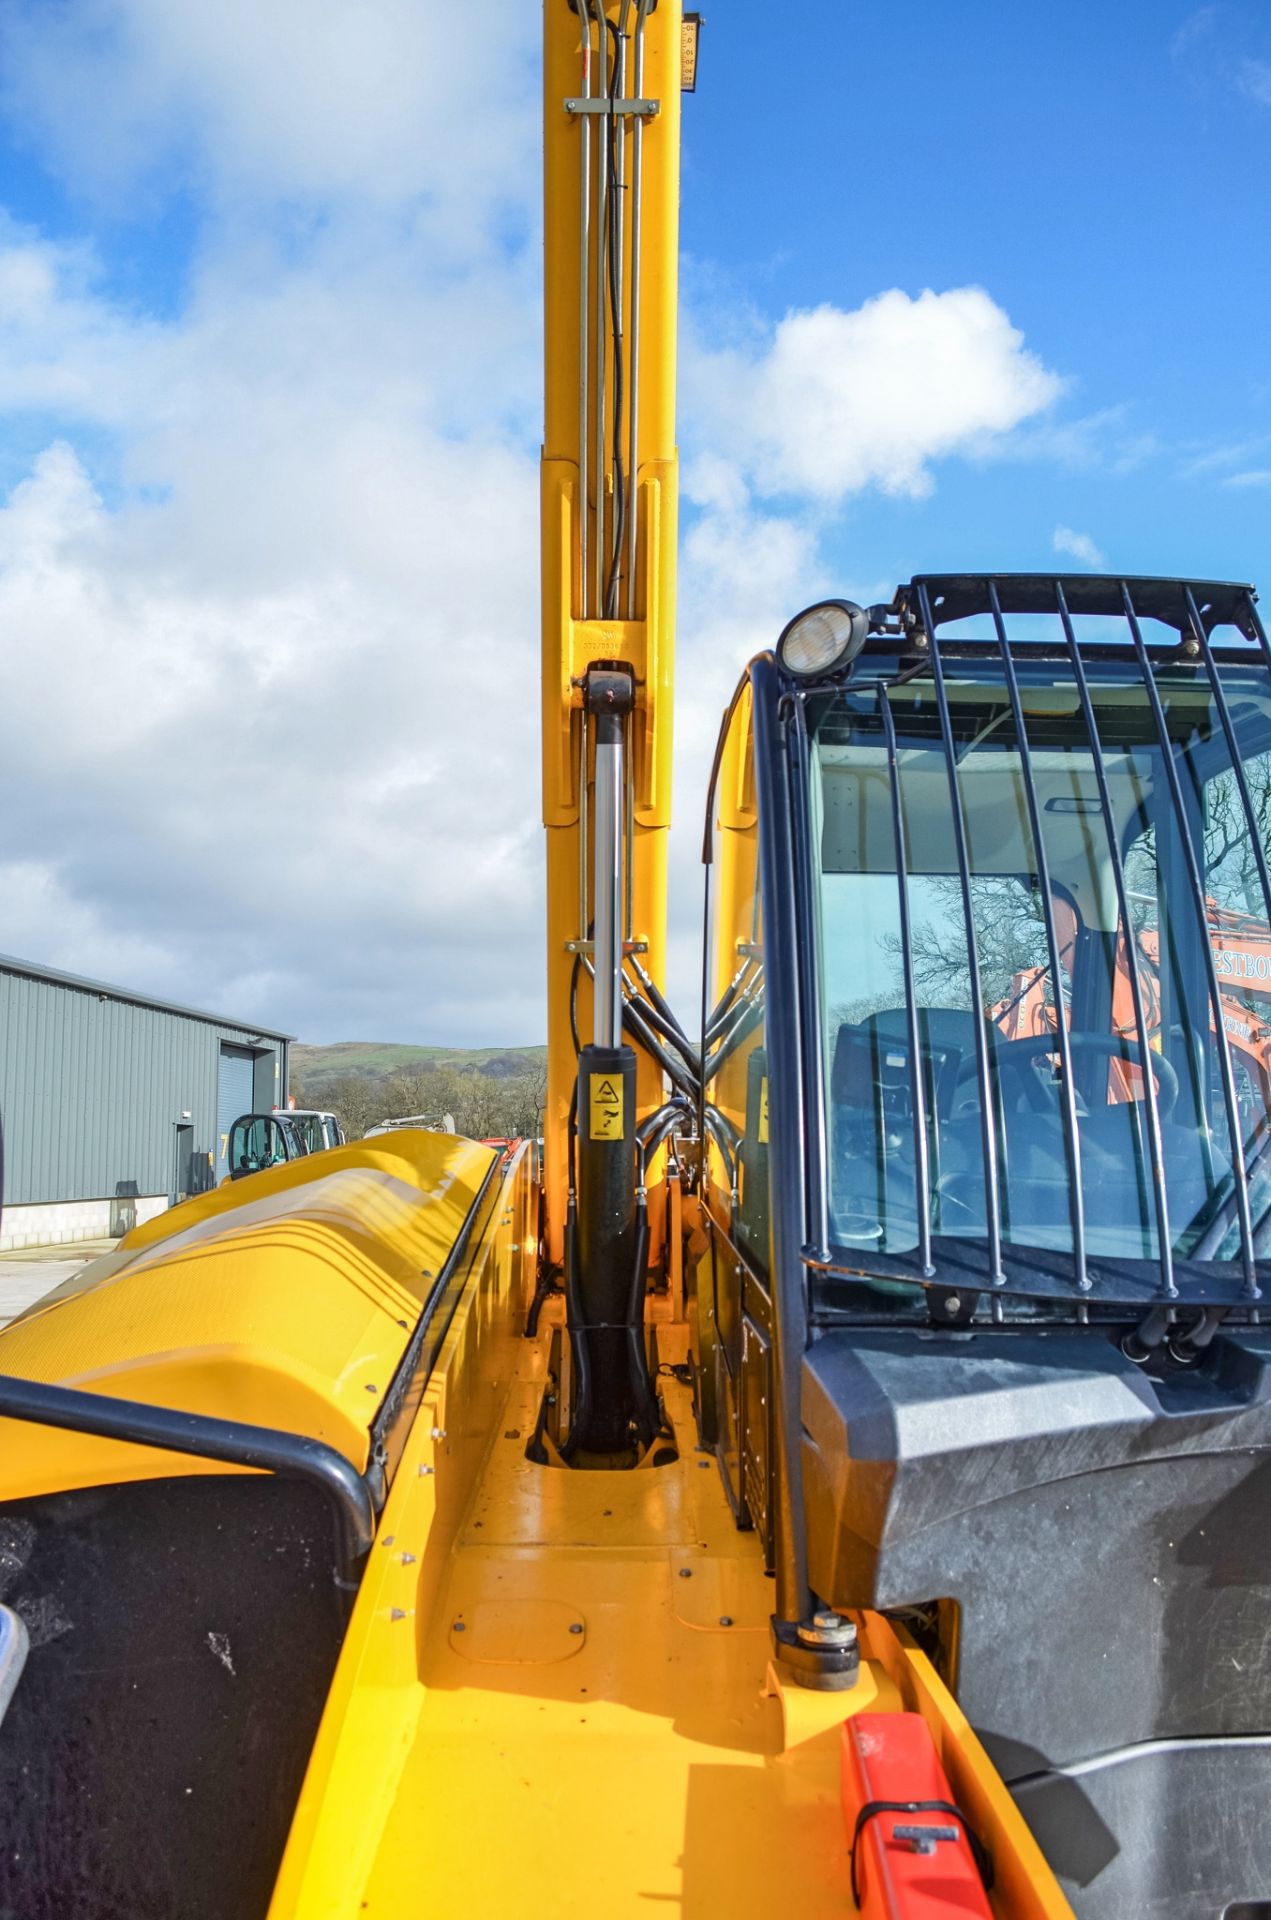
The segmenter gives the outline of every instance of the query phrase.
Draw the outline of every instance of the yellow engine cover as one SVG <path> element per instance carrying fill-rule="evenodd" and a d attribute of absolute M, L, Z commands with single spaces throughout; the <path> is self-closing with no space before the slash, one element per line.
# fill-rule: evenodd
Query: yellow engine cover
<path fill-rule="evenodd" d="M 453 1136 L 411 1128 L 312 1156 L 196 1197 L 130 1233 L 116 1251 L 91 1264 L 0 1333 L 0 1372 L 311 1436 L 336 1448 L 361 1470 L 367 1465 L 369 1429 L 417 1320 L 485 1187 L 497 1157 L 493 1149 Z M 233 1470 L 190 1457 L 0 1419 L 0 1499 L 158 1475 Z"/>

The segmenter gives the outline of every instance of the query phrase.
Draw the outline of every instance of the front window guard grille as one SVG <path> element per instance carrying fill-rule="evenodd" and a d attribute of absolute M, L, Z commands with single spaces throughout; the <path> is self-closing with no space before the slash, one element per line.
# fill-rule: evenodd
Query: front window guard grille
<path fill-rule="evenodd" d="M 1205 880 L 1193 841 L 1180 767 L 1155 676 L 1162 667 L 1188 666 L 1203 675 L 1230 760 L 1268 922 L 1271 918 L 1271 885 L 1264 834 L 1249 786 L 1222 677 L 1231 655 L 1214 651 L 1215 629 L 1235 628 L 1244 661 L 1271 675 L 1271 650 L 1249 586 L 1176 580 L 1002 575 L 916 577 L 888 609 L 873 609 L 876 632 L 898 636 L 874 686 L 889 789 L 903 975 L 916 1217 L 913 1250 L 872 1250 L 830 1244 L 807 1250 L 808 1265 L 829 1272 L 989 1295 L 994 1319 L 1004 1294 L 1076 1301 L 1079 1319 L 1096 1307 L 1187 1304 L 1249 1310 L 1252 1318 L 1271 1280 L 1271 1222 L 1254 1217 L 1250 1176 L 1263 1173 L 1271 1127 L 1246 1141 L 1209 919 Z M 1177 872 L 1197 920 L 1223 1109 L 1231 1148 L 1229 1190 L 1214 1200 L 1213 1216 L 1184 1255 L 1175 1244 L 1155 1070 L 1140 1071 L 1143 1113 L 1137 1116 L 1151 1183 L 1157 1253 L 1151 1259 L 1091 1257 L 1087 1234 L 1076 1074 L 1062 1005 L 1054 1023 L 1058 1103 L 1067 1173 L 1070 1249 L 1013 1245 L 1004 1227 L 1001 1150 L 990 1037 L 983 1018 L 974 1021 L 986 1232 L 983 1238 L 943 1235 L 932 1215 L 928 1076 L 924 1068 L 909 896 L 910 869 L 892 693 L 917 678 L 931 689 L 947 776 L 951 830 L 973 1008 L 984 1006 L 967 826 L 945 659 L 969 650 L 940 629 L 978 615 L 991 623 L 992 643 L 972 650 L 996 664 L 1005 690 L 1033 849 L 1049 976 L 1061 996 L 1061 948 L 1020 666 L 1039 657 L 1039 645 L 1012 632 L 1011 616 L 1049 615 L 1053 631 L 1044 653 L 1070 673 L 1090 747 L 1120 925 L 1132 934 L 1130 889 L 1087 668 L 1088 659 L 1113 653 L 1136 668 L 1159 751 L 1183 860 Z M 1149 987 L 1137 938 L 1127 937 L 1124 946 L 1139 1061 L 1153 1059 Z M 1144 638 L 1144 622 L 1162 622 L 1176 634 L 1165 647 Z M 1097 629 L 1097 645 L 1077 637 L 1082 619 Z M 815 1211 L 828 1218 L 824 1192 Z"/>

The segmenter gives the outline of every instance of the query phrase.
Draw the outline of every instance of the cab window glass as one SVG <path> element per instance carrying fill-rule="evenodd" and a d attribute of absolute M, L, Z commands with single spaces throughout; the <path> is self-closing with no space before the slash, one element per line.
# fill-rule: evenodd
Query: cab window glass
<path fill-rule="evenodd" d="M 706 1153 L 710 1195 L 716 1213 L 759 1268 L 766 1273 L 769 1257 L 767 1049 L 765 1044 L 763 932 L 758 889 L 758 835 L 750 688 L 745 686 L 731 716 L 711 800 L 708 929 L 709 939 L 704 1026 Z"/>
<path fill-rule="evenodd" d="M 1069 1035 L 1087 1250 L 1094 1256 L 1151 1260 L 1159 1256 L 1157 1190 L 1150 1174 L 1145 1074 L 1156 1084 L 1172 1250 L 1185 1258 L 1216 1240 L 1219 1258 L 1235 1257 L 1232 1161 L 1242 1156 L 1250 1173 L 1255 1225 L 1271 1214 L 1271 1163 L 1259 1150 L 1268 1126 L 1267 1040 L 1271 1037 L 1271 943 L 1259 856 L 1271 860 L 1271 700 L 1261 671 L 1228 670 L 1228 694 L 1255 833 L 1207 685 L 1195 675 L 1159 676 L 1177 793 L 1135 665 L 1111 658 L 1087 665 L 1097 737 L 1092 740 L 1066 669 L 1045 661 L 1018 667 L 1032 738 L 1032 770 L 1051 898 L 1045 900 L 1011 710 L 996 665 L 955 662 L 947 670 L 958 788 L 967 831 L 966 903 L 953 835 L 946 760 L 930 687 L 919 679 L 886 692 L 863 683 L 826 701 L 814 731 L 832 1232 L 837 1247 L 874 1254 L 912 1251 L 917 1237 L 918 1115 L 924 1116 L 929 1223 L 938 1236 L 980 1240 L 986 1233 L 985 1140 L 995 1140 L 1000 1230 L 1007 1247 L 1071 1250 L 1073 1156 L 1067 1143 L 1057 1029 Z M 905 941 L 882 699 L 891 707 L 910 937 Z M 1226 1109 L 1226 1053 L 1229 1049 L 1239 1138 L 1232 1140 Z M 987 1054 L 988 1109 L 982 1110 L 980 1053 Z M 1050 905 L 1058 966 L 1049 952 L 1045 906 Z M 1111 818 L 1095 774 L 1099 754 Z M 967 908 L 979 978 L 972 977 Z"/>

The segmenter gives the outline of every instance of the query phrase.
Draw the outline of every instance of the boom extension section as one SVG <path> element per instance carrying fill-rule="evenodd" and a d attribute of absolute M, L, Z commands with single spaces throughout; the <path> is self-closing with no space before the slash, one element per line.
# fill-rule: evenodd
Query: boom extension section
<path fill-rule="evenodd" d="M 636 1125 L 663 1105 L 663 1050 L 637 1011 L 639 1054 L 623 1046 L 624 958 L 639 965 L 657 995 L 664 969 L 666 840 L 669 818 L 677 477 L 674 435 L 681 17 L 676 0 L 549 0 L 545 7 L 545 439 L 542 470 L 543 818 L 547 830 L 549 1059 L 544 1158 L 546 1272 L 563 1275 L 572 1138 L 585 1158 L 591 1142 L 590 1066 L 580 1069 L 579 1045 L 621 1047 L 623 1165 L 623 1233 L 594 1241 L 591 1176 L 585 1173 L 578 1248 L 587 1289 L 643 1295 L 631 1271 Z M 663 1244 L 662 1210 L 654 1205 L 648 1252 L 657 1259 Z M 597 1280 L 592 1270 L 615 1259 L 623 1271 Z M 613 680 L 626 688 L 616 705 L 600 690 Z M 605 1183 L 618 1178 L 609 1153 Z"/>

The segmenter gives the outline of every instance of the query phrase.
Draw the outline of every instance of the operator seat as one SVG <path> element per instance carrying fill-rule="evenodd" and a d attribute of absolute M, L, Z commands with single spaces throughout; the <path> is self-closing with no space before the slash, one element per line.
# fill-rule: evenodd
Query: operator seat
<path fill-rule="evenodd" d="M 883 1222 L 901 1232 L 915 1217 L 912 1087 L 907 1016 L 904 1008 L 883 1010 L 858 1023 L 844 1022 L 837 1033 L 830 1081 L 834 1208 L 850 1240 L 881 1239 Z M 918 1011 L 935 1202 L 932 1222 L 936 1231 L 973 1239 L 986 1236 L 984 1145 L 975 1069 L 975 1018 L 970 1010 L 937 1008 Z M 1079 1119 L 1083 1198 L 1091 1241 L 1117 1257 L 1155 1259 L 1155 1212 L 1137 1101 L 1116 1101 L 1090 1107 Z M 1051 1113 L 1011 1100 L 1012 1085 L 1004 1073 L 999 1080 L 1007 1112 L 997 1141 L 1004 1233 L 1027 1245 L 1071 1247 L 1070 1170 L 1057 1086 Z M 1202 1216 L 1230 1177 L 1230 1162 L 1199 1130 L 1164 1117 L 1160 1121 L 1168 1203 L 1175 1235 Z M 990 1022 L 985 1025 L 991 1051 L 1008 1045 Z"/>

